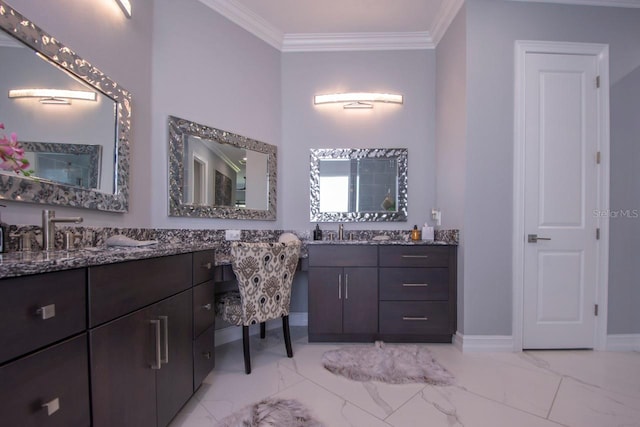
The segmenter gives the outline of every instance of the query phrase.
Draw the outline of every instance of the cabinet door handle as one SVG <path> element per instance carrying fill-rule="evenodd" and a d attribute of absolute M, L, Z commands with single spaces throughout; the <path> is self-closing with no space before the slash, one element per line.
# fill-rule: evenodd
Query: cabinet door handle
<path fill-rule="evenodd" d="M 424 316 L 419 317 L 415 316 L 403 316 L 403 321 L 428 321 L 428 317 Z"/>
<path fill-rule="evenodd" d="M 405 287 L 428 287 L 428 284 L 426 283 L 403 283 L 402 286 Z"/>
<path fill-rule="evenodd" d="M 161 348 L 161 344 L 160 337 L 161 333 L 160 329 L 161 329 L 159 320 L 150 320 L 150 324 L 154 326 L 155 338 L 155 361 L 151 365 L 151 369 L 158 370 L 161 368 L 161 362 L 160 358 Z"/>
<path fill-rule="evenodd" d="M 207 360 L 210 360 L 212 357 L 212 352 L 208 351 L 210 352 L 204 352 L 202 353 L 203 357 Z"/>
<path fill-rule="evenodd" d="M 51 304 L 44 306 L 40 307 L 36 310 L 36 314 L 42 318 L 44 320 L 46 320 L 55 317 L 56 313 L 55 306 L 55 304 Z"/>
<path fill-rule="evenodd" d="M 209 262 L 202 264 L 201 267 L 206 269 L 209 270 L 212 268 L 212 263 L 210 262 Z"/>
<path fill-rule="evenodd" d="M 47 412 L 47 415 L 50 416 L 52 415 L 60 409 L 60 405 L 59 398 L 54 398 L 54 399 L 50 401 L 43 404 L 42 403 L 42 408 L 45 408 Z"/>
<path fill-rule="evenodd" d="M 343 275 L 339 274 L 338 279 L 339 279 L 338 288 L 338 295 L 339 299 L 342 299 L 341 292 L 342 282 L 341 278 L 342 276 Z"/>
<path fill-rule="evenodd" d="M 204 305 L 201 307 L 205 310 L 210 311 L 212 308 L 212 304 L 210 303 L 208 303 Z"/>
<path fill-rule="evenodd" d="M 349 299 L 348 298 L 348 274 L 345 273 L 345 300 Z"/>
<path fill-rule="evenodd" d="M 403 253 L 402 258 L 417 258 L 424 259 L 428 258 L 428 255 L 404 255 Z"/>
<path fill-rule="evenodd" d="M 163 332 L 164 344 L 163 348 L 164 352 L 164 356 L 161 356 L 160 361 L 161 363 L 168 364 L 169 360 L 169 334 L 168 327 L 169 329 L 168 320 L 168 316 L 159 316 L 160 322 L 163 323 Z"/>

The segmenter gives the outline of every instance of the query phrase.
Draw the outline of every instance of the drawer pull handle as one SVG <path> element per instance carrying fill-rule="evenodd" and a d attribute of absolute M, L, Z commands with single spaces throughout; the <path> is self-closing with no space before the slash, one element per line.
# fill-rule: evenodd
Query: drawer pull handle
<path fill-rule="evenodd" d="M 42 408 L 46 408 L 47 413 L 48 417 L 52 415 L 60 409 L 60 405 L 59 398 L 54 398 L 54 399 L 42 405 Z"/>
<path fill-rule="evenodd" d="M 210 311 L 212 308 L 212 304 L 210 303 L 208 303 L 204 305 L 201 307 L 205 310 Z"/>
<path fill-rule="evenodd" d="M 403 321 L 428 321 L 428 317 L 424 316 L 419 317 L 413 316 L 403 316 Z"/>
<path fill-rule="evenodd" d="M 161 333 L 160 320 L 150 320 L 150 324 L 154 326 L 155 336 L 155 362 L 151 364 L 151 369 L 158 370 L 161 368 L 161 344 L 160 337 Z"/>
<path fill-rule="evenodd" d="M 168 316 L 159 316 L 160 322 L 164 325 L 163 329 L 164 343 L 163 349 L 164 351 L 164 356 L 161 356 L 160 362 L 168 365 L 169 359 L 169 345 Z"/>
<path fill-rule="evenodd" d="M 206 269 L 209 270 L 212 268 L 212 263 L 210 262 L 208 262 L 204 264 L 203 263 L 201 267 Z"/>
<path fill-rule="evenodd" d="M 405 287 L 428 287 L 428 284 L 426 283 L 403 283 L 402 286 Z"/>
<path fill-rule="evenodd" d="M 51 304 L 46 306 L 41 307 L 36 310 L 36 314 L 40 316 L 43 320 L 46 320 L 55 317 L 56 313 L 55 308 L 55 304 Z"/>
<path fill-rule="evenodd" d="M 212 357 L 212 352 L 208 351 L 210 352 L 203 352 L 202 354 L 205 359 L 210 360 Z"/>
<path fill-rule="evenodd" d="M 424 259 L 428 258 L 428 255 L 404 255 L 403 253 L 402 258 L 417 258 Z"/>

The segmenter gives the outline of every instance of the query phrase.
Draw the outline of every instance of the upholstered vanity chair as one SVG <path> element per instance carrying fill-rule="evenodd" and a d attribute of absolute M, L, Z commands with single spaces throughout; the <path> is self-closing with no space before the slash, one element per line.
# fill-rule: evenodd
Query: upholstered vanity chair
<path fill-rule="evenodd" d="M 260 324 L 261 339 L 265 337 L 265 321 L 282 317 L 282 322 L 285 344 L 288 357 L 293 357 L 289 326 L 289 313 L 292 282 L 299 258 L 301 243 L 297 240 L 292 242 L 261 243 L 233 242 L 231 248 L 232 267 L 238 282 L 239 292 L 231 292 L 222 297 L 219 302 L 219 309 L 225 321 L 243 327 L 243 339 L 245 370 L 247 374 L 251 374 L 251 369 L 249 345 L 249 325 Z"/>

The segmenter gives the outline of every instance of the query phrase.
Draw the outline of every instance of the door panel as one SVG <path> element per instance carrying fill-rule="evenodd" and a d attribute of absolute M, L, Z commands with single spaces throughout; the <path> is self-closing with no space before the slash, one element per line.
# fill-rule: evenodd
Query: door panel
<path fill-rule="evenodd" d="M 309 334 L 338 334 L 342 333 L 342 296 L 341 282 L 342 268 L 324 267 L 309 267 L 309 286 L 308 293 L 309 315 L 308 326 Z"/>
<path fill-rule="evenodd" d="M 344 333 L 376 333 L 378 330 L 378 283 L 377 276 L 378 270 L 374 267 L 366 267 L 360 268 L 344 268 L 344 285 L 343 328 Z"/>
<path fill-rule="evenodd" d="M 523 322 L 523 348 L 593 348 L 595 336 L 595 321 L 594 312 L 597 266 L 596 217 L 593 213 L 597 207 L 597 165 L 595 160 L 598 144 L 597 90 L 595 84 L 597 73 L 597 57 L 593 55 L 570 55 L 529 53 L 526 58 L 525 75 L 525 229 L 527 234 L 533 234 L 546 239 L 525 243 Z"/>

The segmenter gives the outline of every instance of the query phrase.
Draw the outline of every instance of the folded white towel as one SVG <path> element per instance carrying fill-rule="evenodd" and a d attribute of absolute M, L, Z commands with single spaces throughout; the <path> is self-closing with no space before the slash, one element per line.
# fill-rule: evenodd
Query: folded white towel
<path fill-rule="evenodd" d="M 123 235 L 115 235 L 108 238 L 105 242 L 107 246 L 135 247 L 147 246 L 159 243 L 157 240 L 153 240 L 139 241 L 128 237 Z"/>

